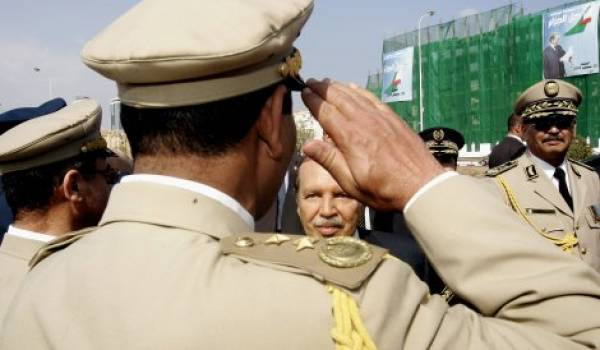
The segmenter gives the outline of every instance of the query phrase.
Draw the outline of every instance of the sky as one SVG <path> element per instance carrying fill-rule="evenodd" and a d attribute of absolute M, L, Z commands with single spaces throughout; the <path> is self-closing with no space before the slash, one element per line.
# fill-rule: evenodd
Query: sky
<path fill-rule="evenodd" d="M 0 112 L 23 106 L 37 106 L 52 97 L 62 97 L 69 102 L 78 96 L 87 96 L 98 100 L 103 108 L 103 127 L 108 127 L 110 122 L 109 102 L 116 96 L 115 84 L 87 68 L 81 61 L 79 54 L 85 42 L 139 1 L 127 0 L 98 0 L 92 1 L 56 0 L 52 1 L 30 0 L 0 0 L 0 81 Z M 368 74 L 381 69 L 381 54 L 383 39 L 416 29 L 419 17 L 429 9 L 436 11 L 434 16 L 423 20 L 423 25 L 442 23 L 453 19 L 503 6 L 510 2 L 494 0 L 413 1 L 371 0 L 316 0 L 314 12 L 296 43 L 302 54 L 304 65 L 302 72 L 303 77 L 330 77 L 338 81 L 353 82 L 364 87 Z M 559 0 L 524 0 L 518 4 L 523 6 L 525 13 L 538 11 L 565 3 Z M 295 110 L 305 109 L 299 99 L 295 97 Z M 171 0 L 175 7 L 178 0 Z"/>

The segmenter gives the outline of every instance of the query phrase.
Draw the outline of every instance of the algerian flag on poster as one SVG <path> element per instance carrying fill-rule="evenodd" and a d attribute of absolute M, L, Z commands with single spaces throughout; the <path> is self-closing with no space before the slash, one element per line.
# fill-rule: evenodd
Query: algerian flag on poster
<path fill-rule="evenodd" d="M 560 10 L 545 13 L 543 20 L 543 70 L 543 78 L 562 78 L 572 76 L 599 73 L 598 54 L 598 17 L 600 6 L 600 0 L 579 5 L 567 7 Z"/>
<path fill-rule="evenodd" d="M 383 55 L 383 70 L 381 98 L 383 102 L 412 101 L 412 83 L 413 61 L 414 47 L 407 47 L 407 48 L 392 52 Z"/>

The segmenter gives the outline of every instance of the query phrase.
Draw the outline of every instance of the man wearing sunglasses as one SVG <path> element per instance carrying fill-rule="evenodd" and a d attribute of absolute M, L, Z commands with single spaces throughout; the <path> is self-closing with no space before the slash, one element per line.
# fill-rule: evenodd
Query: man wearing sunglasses
<path fill-rule="evenodd" d="M 106 147 L 106 143 L 100 135 L 101 109 L 94 100 L 83 99 L 52 113 L 26 121 L 10 129 L 0 136 L 0 171 L 8 205 L 14 214 L 14 221 L 9 227 L 0 248 L 0 324 L 4 317 L 14 295 L 29 269 L 28 263 L 41 246 L 72 231 L 96 225 L 105 207 L 112 184 L 118 182 L 118 172 L 107 163 L 107 158 L 113 155 Z"/>
<path fill-rule="evenodd" d="M 566 158 L 568 150 L 575 135 L 578 107 L 582 98 L 581 93 L 575 86 L 560 80 L 543 80 L 528 89 L 517 99 L 514 112 L 523 116 L 524 138 L 527 143 L 527 151 L 521 157 L 489 170 L 487 175 L 493 177 L 508 205 L 529 225 L 539 234 L 564 251 L 581 259 L 600 272 L 600 212 L 597 206 L 600 202 L 600 182 L 597 174 L 588 166 Z"/>

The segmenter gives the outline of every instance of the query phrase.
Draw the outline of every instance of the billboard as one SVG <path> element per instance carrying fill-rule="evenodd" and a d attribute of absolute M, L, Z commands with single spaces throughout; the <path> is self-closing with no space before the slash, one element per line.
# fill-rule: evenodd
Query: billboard
<path fill-rule="evenodd" d="M 572 76 L 599 73 L 598 60 L 598 43 L 597 39 L 598 27 L 598 14 L 600 6 L 600 1 L 594 1 L 579 5 L 567 7 L 560 10 L 545 13 L 543 17 L 543 75 L 545 79 L 552 78 L 558 79 Z"/>
<path fill-rule="evenodd" d="M 408 47 L 397 51 L 387 53 L 383 55 L 383 70 L 381 100 L 386 103 L 401 101 L 412 101 L 412 79 L 413 63 L 414 47 Z"/>

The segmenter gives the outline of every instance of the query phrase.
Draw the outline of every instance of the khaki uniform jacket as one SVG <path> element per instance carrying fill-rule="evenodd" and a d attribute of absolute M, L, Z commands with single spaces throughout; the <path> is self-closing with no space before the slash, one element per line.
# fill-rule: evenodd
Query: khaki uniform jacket
<path fill-rule="evenodd" d="M 330 332 L 335 322 L 332 315 L 332 297 L 322 276 L 304 269 L 223 254 L 218 240 L 249 229 L 239 217 L 219 203 L 191 191 L 155 184 L 134 182 L 119 184 L 114 188 L 99 228 L 42 261 L 29 273 L 0 334 L 0 349 L 77 349 L 334 349 Z M 449 286 L 478 309 L 481 315 L 463 306 L 449 307 L 440 296 L 430 296 L 427 289 L 406 264 L 391 258 L 384 261 L 361 286 L 347 291 L 357 303 L 364 324 L 379 349 L 579 349 L 600 347 L 600 277 L 588 266 L 550 246 L 517 219 L 511 211 L 468 177 L 455 176 L 429 189 L 405 212 L 408 225 Z M 448 206 L 442 198 L 452 198 L 454 205 Z M 315 254 L 315 249 L 302 251 Z"/>
<path fill-rule="evenodd" d="M 13 298 L 29 269 L 28 263 L 40 247 L 44 245 L 44 242 L 23 238 L 12 235 L 5 235 L 0 248 L 0 324 L 5 316 Z"/>
<path fill-rule="evenodd" d="M 536 227 L 545 234 L 559 240 L 569 233 L 574 233 L 580 243 L 572 250 L 572 254 L 586 262 L 600 272 L 600 224 L 591 208 L 592 205 L 600 204 L 600 180 L 596 172 L 571 161 L 567 161 L 568 177 L 573 204 L 573 210 L 570 209 L 558 190 L 540 167 L 536 165 L 531 157 L 526 153 L 516 160 L 517 165 L 491 178 L 496 184 L 497 194 L 508 204 L 506 193 L 497 183 L 497 178 L 502 177 L 514 194 L 519 205 Z"/>

